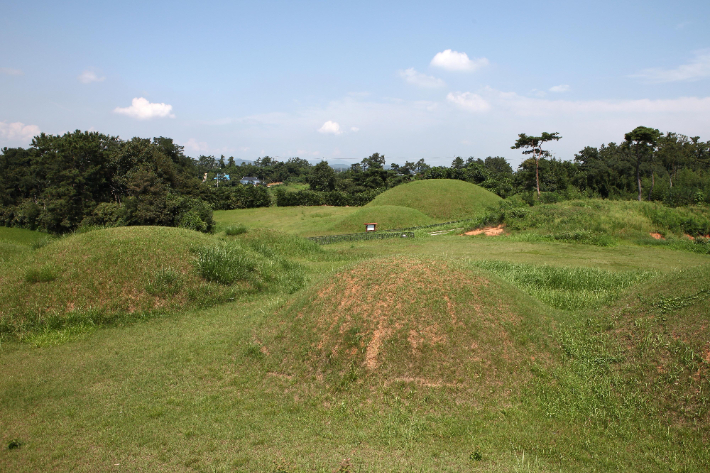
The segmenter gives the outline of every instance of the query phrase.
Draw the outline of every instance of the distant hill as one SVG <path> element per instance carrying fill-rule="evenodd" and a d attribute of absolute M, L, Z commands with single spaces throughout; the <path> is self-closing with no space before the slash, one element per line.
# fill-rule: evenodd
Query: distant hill
<path fill-rule="evenodd" d="M 434 219 L 441 220 L 454 220 L 472 217 L 484 211 L 487 207 L 497 204 L 502 198 L 479 186 L 459 180 L 439 179 L 415 181 L 395 187 L 381 194 L 365 207 L 388 206 L 399 206 L 414 209 Z"/>

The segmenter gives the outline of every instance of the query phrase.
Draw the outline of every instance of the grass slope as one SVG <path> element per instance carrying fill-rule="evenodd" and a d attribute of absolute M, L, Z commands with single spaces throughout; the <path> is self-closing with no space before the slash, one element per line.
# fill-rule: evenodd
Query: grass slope
<path fill-rule="evenodd" d="M 152 273 L 144 266 L 178 259 L 168 269 L 188 258 L 182 287 L 233 288 L 204 281 L 196 270 L 195 260 L 209 254 L 190 252 L 191 243 L 229 255 L 257 274 L 247 285 L 268 284 L 294 288 L 292 257 L 314 281 L 305 291 L 255 292 L 231 302 L 200 310 L 176 306 L 174 316 L 101 329 L 59 345 L 22 343 L 5 336 L 0 341 L 0 471 L 91 471 L 121 468 L 132 471 L 704 471 L 710 470 L 710 337 L 710 259 L 708 255 L 624 243 L 609 247 L 549 241 L 449 236 L 339 244 L 322 248 L 292 235 L 259 229 L 221 239 L 181 229 L 110 229 L 61 239 L 32 252 L 24 265 L 16 259 L 0 267 L 2 302 L 28 298 L 30 289 L 59 298 L 63 292 L 80 294 L 105 274 L 132 270 L 139 297 L 154 303 L 156 290 L 174 291 L 161 266 Z M 547 217 L 554 232 L 586 232 L 588 219 L 575 220 L 575 211 L 563 207 L 568 223 Z M 58 289 L 75 266 L 88 274 L 75 285 Z M 140 260 L 143 246 L 169 253 L 156 260 Z M 601 221 L 609 208 L 601 206 L 594 215 Z M 228 259 L 214 260 L 217 274 Z"/>
<path fill-rule="evenodd" d="M 359 209 L 346 217 L 332 227 L 332 230 L 341 233 L 353 233 L 365 231 L 364 223 L 377 223 L 377 230 L 383 230 L 428 225 L 436 222 L 434 219 L 415 209 L 399 206 L 390 205 L 370 206 L 368 205 Z"/>
<path fill-rule="evenodd" d="M 0 227 L 0 263 L 23 253 L 30 249 L 31 247 L 40 245 L 52 238 L 47 234 L 41 232 L 24 229 L 4 227 Z"/>
<path fill-rule="evenodd" d="M 598 199 L 586 199 L 534 206 L 512 207 L 507 200 L 494 220 L 501 220 L 506 226 L 507 231 L 512 233 L 512 238 L 522 241 L 540 241 L 545 240 L 577 242 L 605 246 L 610 246 L 623 241 L 635 244 L 667 247 L 701 253 L 710 253 L 710 209 L 706 206 L 698 206 L 682 208 L 670 208 L 658 203 L 630 201 L 613 201 Z M 663 238 L 659 240 L 652 238 L 651 233 L 659 233 Z"/>
<path fill-rule="evenodd" d="M 390 205 L 395 206 L 408 207 L 419 211 L 438 221 L 454 220 L 470 218 L 482 213 L 485 209 L 498 203 L 501 198 L 487 190 L 473 184 L 458 180 L 438 179 L 411 182 L 395 187 L 377 196 L 367 207 Z"/>
<path fill-rule="evenodd" d="M 2 331 L 20 334 L 33 328 L 100 323 L 127 315 L 174 311 L 190 305 L 210 305 L 232 299 L 242 293 L 277 285 L 295 290 L 303 283 L 300 269 L 264 245 L 259 246 L 222 242 L 212 236 L 184 229 L 164 227 L 119 227 L 77 234 L 53 242 L 29 254 L 24 258 L 6 263 L 0 275 L 0 327 Z M 278 242 L 280 238 L 273 236 L 270 243 Z"/>

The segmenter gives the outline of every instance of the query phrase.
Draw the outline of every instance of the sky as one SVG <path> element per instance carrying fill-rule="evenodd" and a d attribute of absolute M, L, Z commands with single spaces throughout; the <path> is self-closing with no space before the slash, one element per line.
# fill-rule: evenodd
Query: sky
<path fill-rule="evenodd" d="M 324 1 L 194 2 L 183 1 L 47 2 L 0 0 L 0 147 L 27 147 L 37 133 L 58 134 L 76 130 L 96 131 L 121 138 L 166 136 L 185 147 L 187 156 L 222 155 L 248 160 L 267 155 L 283 160 L 293 157 L 348 165 L 378 151 L 390 163 L 424 159 L 430 165 L 449 165 L 454 157 L 503 156 L 515 167 L 524 159 L 520 151 L 511 149 L 519 133 L 559 132 L 563 139 L 548 146 L 555 157 L 568 160 L 585 147 L 623 141 L 624 134 L 642 125 L 710 140 L 710 1 L 556 1 L 328 2 Z"/>

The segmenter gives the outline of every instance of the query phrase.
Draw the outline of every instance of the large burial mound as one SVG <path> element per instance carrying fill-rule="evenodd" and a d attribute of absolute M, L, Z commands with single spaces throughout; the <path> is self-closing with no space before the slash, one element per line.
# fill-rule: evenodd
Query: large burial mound
<path fill-rule="evenodd" d="M 281 371 L 338 385 L 351 382 L 377 386 L 403 382 L 432 387 L 460 388 L 486 396 L 498 387 L 498 394 L 508 393 L 527 379 L 528 367 L 533 363 L 548 363 L 545 348 L 549 324 L 535 302 L 498 280 L 490 280 L 485 273 L 458 268 L 445 261 L 389 258 L 364 262 L 336 274 L 323 284 L 312 289 L 282 313 L 283 320 L 266 349 L 282 362 Z"/>
<path fill-rule="evenodd" d="M 417 210 L 430 217 L 439 221 L 455 220 L 473 217 L 501 200 L 497 195 L 479 186 L 459 180 L 439 179 L 433 179 L 412 182 L 395 187 L 379 195 L 365 207 L 387 206 L 397 206 L 406 207 Z"/>
<path fill-rule="evenodd" d="M 189 230 L 157 227 L 121 227 L 94 231 L 63 238 L 33 252 L 21 260 L 15 260 L 0 273 L 0 322 L 5 330 L 21 330 L 21 326 L 38 322 L 49 317 L 84 317 L 91 314 L 111 315 L 180 307 L 200 293 L 206 284 L 194 268 L 195 256 L 190 249 L 215 243 L 214 237 Z"/>
<path fill-rule="evenodd" d="M 422 226 L 435 223 L 435 220 L 418 210 L 406 207 L 390 205 L 384 205 L 380 206 L 366 206 L 359 209 L 334 225 L 333 230 L 344 233 L 351 233 L 364 231 L 364 223 L 377 223 L 377 229 L 382 230 Z"/>

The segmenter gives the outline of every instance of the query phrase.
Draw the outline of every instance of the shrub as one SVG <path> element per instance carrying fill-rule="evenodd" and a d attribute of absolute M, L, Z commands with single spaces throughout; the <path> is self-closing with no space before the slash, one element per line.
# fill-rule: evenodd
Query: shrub
<path fill-rule="evenodd" d="M 177 226 L 203 232 L 211 232 L 214 227 L 214 224 L 212 208 L 206 203 L 200 199 L 188 197 L 181 197 L 179 205 L 179 213 L 176 219 Z"/>
<path fill-rule="evenodd" d="M 288 206 L 317 206 L 321 205 L 340 206 L 362 206 L 374 200 L 384 189 L 376 189 L 355 193 L 351 193 L 340 191 L 330 191 L 324 192 L 309 190 L 303 190 L 295 192 L 288 192 L 282 189 L 277 189 L 275 192 L 277 206 L 283 207 Z"/>

